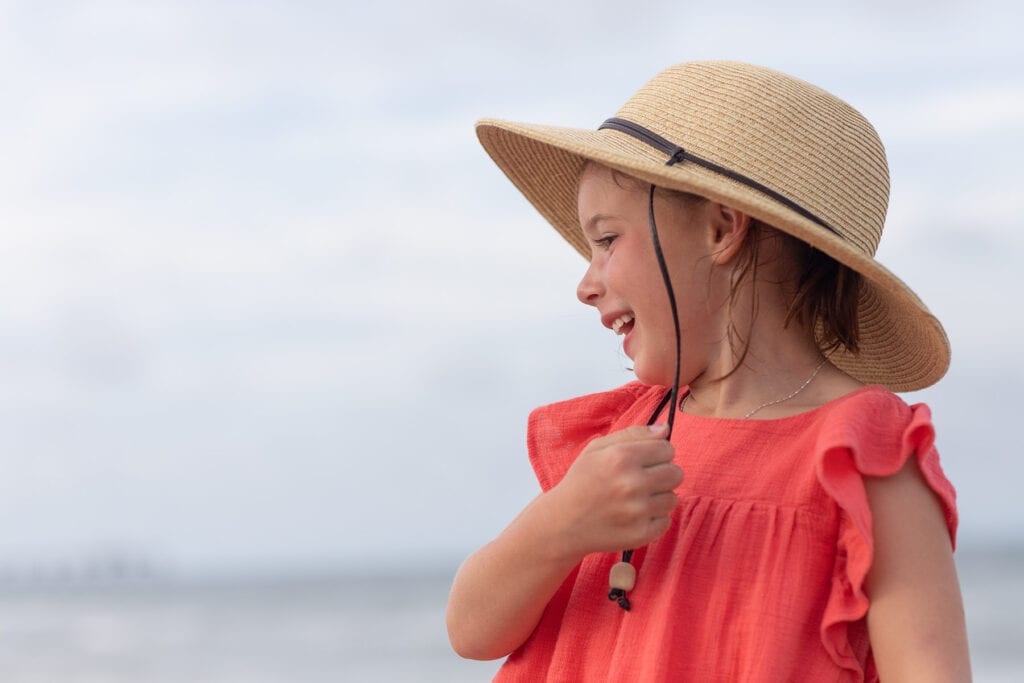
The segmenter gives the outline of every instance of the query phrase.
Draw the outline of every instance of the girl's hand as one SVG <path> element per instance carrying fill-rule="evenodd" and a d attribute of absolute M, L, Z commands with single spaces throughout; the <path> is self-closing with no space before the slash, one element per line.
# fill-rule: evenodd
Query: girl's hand
<path fill-rule="evenodd" d="M 476 659 L 494 659 L 508 655 L 525 642 L 536 627 L 548 603 L 576 565 L 589 553 L 619 551 L 644 545 L 668 530 L 671 512 L 679 502 L 672 490 L 684 479 L 681 469 L 672 463 L 675 449 L 664 438 L 668 429 L 663 425 L 652 428 L 642 426 L 629 428 L 589 442 L 559 484 L 536 498 L 497 538 L 469 557 L 457 574 L 448 606 L 447 621 L 451 643 L 460 656 Z"/>
<path fill-rule="evenodd" d="M 665 438 L 667 427 L 663 425 L 631 427 L 594 440 L 585 447 L 560 483 L 550 491 L 556 522 L 566 555 L 581 557 L 591 552 L 612 552 L 644 546 L 669 529 L 671 513 L 679 503 L 674 490 L 683 480 L 683 470 L 673 463 L 674 448 Z"/>

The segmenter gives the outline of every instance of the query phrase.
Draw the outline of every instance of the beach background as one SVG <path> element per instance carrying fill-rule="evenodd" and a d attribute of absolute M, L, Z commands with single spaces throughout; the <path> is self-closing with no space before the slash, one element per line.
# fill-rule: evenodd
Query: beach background
<path fill-rule="evenodd" d="M 442 620 L 447 587 L 460 560 L 496 534 L 537 491 L 523 448 L 526 416 L 537 405 L 622 384 L 631 378 L 618 343 L 574 297 L 584 263 L 534 212 L 478 147 L 472 125 L 481 116 L 595 127 L 661 67 L 689 59 L 726 58 L 762 63 L 807 79 L 850 101 L 876 125 L 889 154 L 893 195 L 879 259 L 906 280 L 945 324 L 954 351 L 951 371 L 938 386 L 905 397 L 932 405 L 944 468 L 958 489 L 961 518 L 959 558 L 977 681 L 1024 680 L 1024 495 L 1024 466 L 1015 434 L 1024 361 L 1018 352 L 1024 317 L 1017 302 L 1024 260 L 1024 51 L 1017 36 L 1024 12 L 1013 2 L 730 3 L 726 8 L 674 2 L 498 2 L 363 3 L 255 1 L 0 2 L 0 681 L 486 681 L 497 664 L 462 662 L 448 648 Z"/>
<path fill-rule="evenodd" d="M 233 683 L 422 682 L 457 683 L 489 680 L 501 662 L 462 661 L 449 648 L 444 627 L 444 607 L 452 569 L 439 567 L 432 571 L 369 575 L 241 576 L 122 581 L 112 585 L 34 587 L 30 590 L 0 591 L 0 680 L 22 683 Z M 981 683 L 1018 683 L 1024 670 L 1019 620 L 1024 604 L 1024 553 L 980 550 L 961 553 L 958 562 L 967 609 L 975 680 Z"/>

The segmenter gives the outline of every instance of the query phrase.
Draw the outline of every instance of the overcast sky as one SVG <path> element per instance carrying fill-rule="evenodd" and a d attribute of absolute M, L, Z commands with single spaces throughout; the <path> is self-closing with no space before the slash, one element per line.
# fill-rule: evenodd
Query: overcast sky
<path fill-rule="evenodd" d="M 1014 2 L 813 3 L 715 3 L 509 2 L 125 2 L 1 2 L 0 13 L 0 553 L 0 565 L 82 558 L 97 553 L 134 553 L 191 570 L 454 562 L 495 534 L 537 491 L 524 449 L 525 416 L 536 405 L 622 384 L 630 379 L 619 344 L 573 294 L 584 265 L 495 168 L 475 140 L 473 122 L 485 116 L 594 128 L 661 67 L 690 59 L 729 58 L 764 64 L 812 81 L 851 102 L 876 125 L 889 151 L 893 197 L 879 258 L 912 286 L 946 325 L 953 347 L 953 367 L 944 382 L 907 400 L 932 403 L 944 465 L 960 492 L 963 543 L 1024 540 L 1024 464 L 1013 425 L 1020 420 L 1022 258 L 1024 254 L 1024 58 L 1018 33 L 1024 18 Z"/>

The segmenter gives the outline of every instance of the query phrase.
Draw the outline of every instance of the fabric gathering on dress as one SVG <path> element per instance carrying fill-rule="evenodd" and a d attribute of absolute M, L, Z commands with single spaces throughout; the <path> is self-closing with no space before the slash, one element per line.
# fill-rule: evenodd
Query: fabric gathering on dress
<path fill-rule="evenodd" d="M 591 554 L 570 574 L 550 602 L 532 636 L 506 660 L 494 680 L 499 682 L 580 681 L 877 681 L 864 619 L 869 605 L 864 584 L 873 556 L 872 526 L 862 477 L 893 475 L 913 456 L 943 509 L 953 544 L 957 522 L 955 491 L 941 470 L 928 406 L 910 406 L 882 386 L 867 386 L 808 412 L 778 419 L 715 419 L 678 413 L 672 441 L 686 480 L 675 490 L 680 499 L 667 532 L 632 557 L 639 573 L 628 613 L 607 600 L 609 568 L 620 559 L 617 553 Z M 529 458 L 543 490 L 555 487 L 587 443 L 594 438 L 645 422 L 668 390 L 633 382 L 617 389 L 542 407 L 531 413 L 528 429 Z"/>

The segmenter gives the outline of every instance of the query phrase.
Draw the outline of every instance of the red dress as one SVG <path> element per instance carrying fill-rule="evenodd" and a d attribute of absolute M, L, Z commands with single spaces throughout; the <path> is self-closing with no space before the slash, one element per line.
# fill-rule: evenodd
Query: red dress
<path fill-rule="evenodd" d="M 912 455 L 941 504 L 952 540 L 956 529 L 955 491 L 941 471 L 928 406 L 910 406 L 881 386 L 867 386 L 809 412 L 774 420 L 714 419 L 677 413 L 672 441 L 686 478 L 676 491 L 680 498 L 667 533 L 633 555 L 639 573 L 628 613 L 607 599 L 609 569 L 620 557 L 605 552 L 586 556 L 551 600 L 532 636 L 507 659 L 494 681 L 629 681 L 877 681 L 864 619 L 869 605 L 863 584 L 873 557 L 872 525 L 862 477 L 894 475 Z M 667 390 L 634 382 L 614 390 L 537 408 L 529 417 L 528 454 L 543 490 L 558 484 L 583 447 L 595 437 L 647 422 Z"/>

